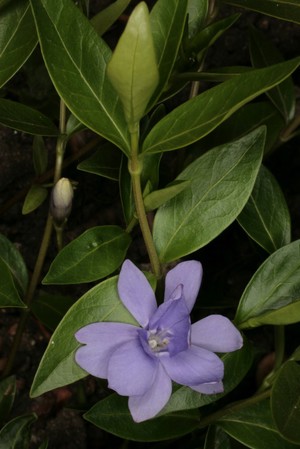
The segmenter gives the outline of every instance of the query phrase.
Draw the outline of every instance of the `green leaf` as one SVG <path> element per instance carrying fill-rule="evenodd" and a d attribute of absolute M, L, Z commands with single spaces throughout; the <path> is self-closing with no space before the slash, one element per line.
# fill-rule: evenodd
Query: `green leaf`
<path fill-rule="evenodd" d="M 117 226 L 101 226 L 90 228 L 63 248 L 58 254 L 52 263 L 47 274 L 43 280 L 43 284 L 76 284 L 98 280 L 114 272 L 122 263 L 131 240 L 130 236 L 123 230 Z"/>
<path fill-rule="evenodd" d="M 125 117 L 131 131 L 134 131 L 145 112 L 146 106 L 158 83 L 158 70 L 151 29 L 148 9 L 146 3 L 140 2 L 133 11 L 130 16 L 128 22 L 109 63 L 107 69 L 107 73 L 116 91 L 119 95 L 124 109 Z"/>
<path fill-rule="evenodd" d="M 33 139 L 33 162 L 36 175 L 38 176 L 42 174 L 46 171 L 48 162 L 48 152 L 45 146 L 44 140 L 42 136 L 35 135 Z"/>
<path fill-rule="evenodd" d="M 77 167 L 79 170 L 105 177 L 114 181 L 118 181 L 121 162 L 121 158 L 122 154 L 118 149 L 108 142 L 104 144 L 101 143 L 100 147 L 92 156 L 80 163 Z"/>
<path fill-rule="evenodd" d="M 131 0 L 116 0 L 116 1 L 101 11 L 93 17 L 90 21 L 93 26 L 99 35 L 102 36 L 113 24 L 119 17 L 127 7 Z"/>
<path fill-rule="evenodd" d="M 204 449 L 230 449 L 231 447 L 230 441 L 228 435 L 218 426 L 211 425 L 208 430 L 206 436 Z"/>
<path fill-rule="evenodd" d="M 218 423 L 226 433 L 246 446 L 253 449 L 264 449 L 268 448 L 277 449 L 295 449 L 298 447 L 282 438 L 278 432 L 274 424 L 271 413 L 269 400 L 264 400 L 240 409 L 236 411 L 232 411 L 225 415 Z"/>
<path fill-rule="evenodd" d="M 144 199 L 144 204 L 146 211 L 151 211 L 156 209 L 168 201 L 173 198 L 185 189 L 189 185 L 189 181 L 178 181 L 180 182 L 175 182 L 164 188 L 165 189 L 156 190 L 148 194 Z"/>
<path fill-rule="evenodd" d="M 101 429 L 123 438 L 136 441 L 142 441 L 147 442 L 165 440 L 181 436 L 191 432 L 199 426 L 199 416 L 196 410 L 175 413 L 171 415 L 152 419 L 148 421 L 136 424 L 132 418 L 127 405 L 128 399 L 117 395 L 113 394 L 99 402 L 88 411 L 84 416 L 84 418 Z"/>
<path fill-rule="evenodd" d="M 252 65 L 256 68 L 266 67 L 283 61 L 284 59 L 272 42 L 267 39 L 260 31 L 252 27 L 250 30 L 250 50 Z M 295 106 L 296 102 L 294 85 L 291 77 L 289 77 L 266 94 L 281 113 L 287 123 L 292 120 L 295 114 Z"/>
<path fill-rule="evenodd" d="M 38 396 L 49 390 L 72 383 L 86 376 L 88 374 L 76 364 L 74 358 L 74 354 L 79 345 L 74 336 L 75 332 L 84 326 L 91 323 L 100 321 L 123 322 L 133 324 L 137 324 L 132 316 L 120 301 L 117 290 L 117 277 L 113 277 L 97 285 L 82 296 L 69 310 L 55 331 L 52 337 L 41 361 L 32 385 L 31 393 L 32 397 Z"/>
<path fill-rule="evenodd" d="M 25 198 L 22 210 L 22 215 L 28 214 L 35 210 L 44 202 L 48 195 L 48 191 L 45 187 L 38 185 L 32 185 L 27 193 L 26 197 Z"/>
<path fill-rule="evenodd" d="M 241 211 L 250 196 L 261 161 L 262 157 L 265 135 L 265 128 L 261 128 L 236 141 L 211 150 L 190 164 L 178 177 L 178 181 L 189 180 L 190 184 L 183 192 L 158 209 L 154 222 L 153 235 L 159 257 L 162 262 L 169 262 L 191 253 L 204 246 L 221 233 L 224 229 L 230 225 Z"/>
<path fill-rule="evenodd" d="M 271 408 L 275 424 L 283 437 L 295 443 L 300 444 L 300 430 L 299 426 L 300 414 L 300 366 L 295 362 L 290 361 L 284 364 L 280 370 L 272 388 L 271 403 Z"/>
<path fill-rule="evenodd" d="M 18 288 L 21 292 L 25 293 L 28 283 L 28 274 L 27 270 L 26 265 L 22 256 L 14 244 L 7 239 L 4 235 L 0 234 L 0 252 L 2 261 L 6 264 L 13 277 L 16 282 Z"/>
<path fill-rule="evenodd" d="M 0 123 L 8 127 L 30 134 L 48 136 L 58 136 L 58 131 L 57 129 L 50 119 L 43 114 L 36 110 L 20 103 L 4 99 L 0 99 Z"/>
<path fill-rule="evenodd" d="M 249 343 L 245 340 L 243 348 L 241 350 L 231 353 L 227 353 L 221 357 L 224 363 L 224 392 L 222 393 L 209 395 L 201 394 L 185 386 L 179 386 L 173 393 L 168 403 L 160 413 L 160 415 L 177 411 L 197 408 L 205 406 L 214 402 L 225 396 L 239 384 L 250 368 L 253 360 L 253 352 Z"/>
<path fill-rule="evenodd" d="M 37 38 L 33 19 L 30 7 L 30 5 L 27 0 L 9 0 L 9 4 L 3 5 L 3 8 L 1 3 L 1 22 L 0 45 L 0 87 L 2 87 L 22 66 L 34 49 L 37 43 Z"/>
<path fill-rule="evenodd" d="M 8 415 L 12 407 L 14 401 L 16 390 L 16 380 L 15 376 L 10 376 L 1 381 L 0 386 L 0 428 L 3 423 Z"/>
<path fill-rule="evenodd" d="M 285 325 L 300 322 L 300 300 L 292 303 L 285 306 L 281 307 L 276 310 L 273 310 L 263 313 L 257 317 L 251 318 L 244 324 L 241 326 L 246 327 L 256 327 L 264 325 Z"/>
<path fill-rule="evenodd" d="M 243 105 L 264 92 L 270 89 L 285 79 L 296 69 L 300 62 L 299 57 L 293 60 L 263 69 L 259 69 L 244 73 L 236 77 L 206 91 L 202 94 L 184 103 L 176 108 L 157 124 L 151 131 L 146 138 L 143 145 L 143 151 L 152 153 L 173 150 L 188 145 L 205 136 L 231 115 Z"/>
<path fill-rule="evenodd" d="M 187 0 L 160 0 L 155 3 L 150 15 L 151 26 L 159 73 L 159 81 L 156 89 L 147 107 L 148 112 L 154 106 L 161 95 L 167 88 L 169 79 L 173 70 L 181 42 L 186 19 L 187 4 Z"/>
<path fill-rule="evenodd" d="M 188 17 L 188 29 L 189 37 L 191 37 L 195 34 L 205 25 L 208 12 L 209 3 L 208 0 L 188 0 L 188 5 L 187 9 Z"/>
<path fill-rule="evenodd" d="M 289 211 L 283 194 L 276 180 L 270 172 L 265 167 L 261 166 L 256 182 L 250 197 L 246 205 L 238 217 L 238 221 L 248 235 L 268 252 L 271 253 L 291 242 L 291 227 Z"/>
<path fill-rule="evenodd" d="M 274 312 L 296 303 L 300 300 L 300 260 L 299 256 L 300 250 L 300 239 L 281 248 L 274 253 L 261 265 L 247 285 L 242 296 L 236 313 L 235 322 L 240 328 L 255 327 L 258 319 L 262 325 L 263 320 L 263 315 Z M 290 313 L 290 323 L 294 322 L 295 316 Z M 277 318 L 281 316 L 277 314 Z M 286 324 L 286 320 L 285 322 L 280 324 Z M 300 320 L 298 315 L 297 320 Z M 276 324 L 279 324 L 276 319 Z"/>
<path fill-rule="evenodd" d="M 54 331 L 71 306 L 74 304 L 74 299 L 70 297 L 57 294 L 51 294 L 41 291 L 38 296 L 31 305 L 31 310 L 38 319 L 46 326 L 52 331 Z"/>
<path fill-rule="evenodd" d="M 0 449 L 28 449 L 30 440 L 30 428 L 32 424 L 37 418 L 35 414 L 28 414 L 30 415 L 19 416 L 8 422 L 0 431 Z"/>
<path fill-rule="evenodd" d="M 0 287 L 0 307 L 9 307 L 26 308 L 26 305 L 22 301 L 20 297 L 17 289 L 14 282 L 10 269 L 2 258 L 0 258 L 0 276 L 1 280 Z"/>
<path fill-rule="evenodd" d="M 73 114 L 85 125 L 114 143 L 129 155 L 129 142 L 127 128 L 118 97 L 106 75 L 106 65 L 111 56 L 111 51 L 97 33 L 89 22 L 78 9 L 71 0 L 31 0 L 31 2 L 43 55 L 49 74 L 57 91 Z"/>
<path fill-rule="evenodd" d="M 223 0 L 225 3 L 244 8 L 256 11 L 263 14 L 272 16 L 276 18 L 293 22 L 300 23 L 300 5 L 298 0 L 239 0 Z"/>

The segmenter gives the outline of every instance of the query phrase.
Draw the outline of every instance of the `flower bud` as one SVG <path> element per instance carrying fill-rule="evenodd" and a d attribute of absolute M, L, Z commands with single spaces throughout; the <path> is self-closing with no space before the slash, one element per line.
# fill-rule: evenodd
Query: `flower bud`
<path fill-rule="evenodd" d="M 51 196 L 50 207 L 50 212 L 56 224 L 60 225 L 63 224 L 70 214 L 72 208 L 73 192 L 73 188 L 71 183 L 68 178 L 61 178 L 55 185 L 52 190 Z"/>

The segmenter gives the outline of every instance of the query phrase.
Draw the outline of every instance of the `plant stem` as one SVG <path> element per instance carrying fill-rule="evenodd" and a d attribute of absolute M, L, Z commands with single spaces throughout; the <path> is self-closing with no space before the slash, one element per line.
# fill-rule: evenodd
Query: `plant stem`
<path fill-rule="evenodd" d="M 274 372 L 278 372 L 277 371 L 281 366 L 283 362 L 285 353 L 285 327 L 282 325 L 276 325 L 278 326 L 274 326 L 274 335 L 275 355 Z"/>
<path fill-rule="evenodd" d="M 153 273 L 154 273 L 157 278 L 160 278 L 161 274 L 160 262 L 155 248 L 146 213 L 144 205 L 141 184 L 142 163 L 139 159 L 138 152 L 139 138 L 138 131 L 131 133 L 131 157 L 129 160 L 128 166 L 131 178 L 136 211 L 145 244 L 149 257 Z"/>
<path fill-rule="evenodd" d="M 240 410 L 246 407 L 257 403 L 269 397 L 271 393 L 270 389 L 263 392 L 241 401 L 235 403 L 229 406 L 227 406 L 208 416 L 202 419 L 200 423 L 200 429 L 208 426 L 219 420 L 224 416 L 225 416 L 231 412 L 235 412 Z"/>

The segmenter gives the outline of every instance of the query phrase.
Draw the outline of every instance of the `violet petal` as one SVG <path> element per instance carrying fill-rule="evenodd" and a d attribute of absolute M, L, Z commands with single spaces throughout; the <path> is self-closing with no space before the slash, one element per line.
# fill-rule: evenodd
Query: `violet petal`
<path fill-rule="evenodd" d="M 128 403 L 131 414 L 135 422 L 141 422 L 152 418 L 159 413 L 166 404 L 171 396 L 172 390 L 172 384 L 171 380 L 163 368 L 159 363 L 154 380 L 151 387 L 149 389 L 144 395 L 138 396 L 131 396 Z"/>
<path fill-rule="evenodd" d="M 206 383 L 195 386 L 191 386 L 190 388 L 200 393 L 207 394 L 213 394 L 222 393 L 224 390 L 223 382 L 221 380 L 220 382 L 216 382 Z"/>
<path fill-rule="evenodd" d="M 177 354 L 172 357 L 167 356 L 163 354 L 159 359 L 161 362 L 170 378 L 176 382 L 183 385 L 190 386 L 213 382 L 218 382 L 223 379 L 224 371 L 224 367 L 223 363 L 219 357 L 213 353 L 197 346 L 192 345 L 190 348 Z"/>
<path fill-rule="evenodd" d="M 118 282 L 118 293 L 123 304 L 143 328 L 148 325 L 149 320 L 157 308 L 156 299 L 153 291 L 144 274 L 129 260 L 125 260 L 121 269 Z"/>
<path fill-rule="evenodd" d="M 121 395 L 125 396 L 140 395 L 145 394 L 152 384 L 158 367 L 158 360 L 147 355 L 144 351 L 138 337 L 136 339 L 123 344 L 116 349 L 111 355 L 108 366 L 108 375 L 109 387 Z"/>
<path fill-rule="evenodd" d="M 191 343 L 193 344 L 214 352 L 230 352 L 241 348 L 243 344 L 243 340 L 241 334 L 231 322 L 230 320 L 223 316 L 219 315 L 211 315 L 191 325 Z"/>
<path fill-rule="evenodd" d="M 139 328 L 130 324 L 120 323 L 100 322 L 102 323 L 92 323 L 78 330 L 75 334 L 76 339 L 81 343 L 85 343 L 85 346 L 81 346 L 76 352 L 75 359 L 79 366 L 89 373 L 97 377 L 103 378 L 107 378 L 107 372 L 108 362 L 113 350 L 117 348 L 120 345 L 137 337 Z"/>
<path fill-rule="evenodd" d="M 186 261 L 180 263 L 167 273 L 165 283 L 165 291 L 164 300 L 167 301 L 170 297 L 176 286 L 183 283 L 183 292 L 188 308 L 189 312 L 192 310 L 198 294 L 201 283 L 202 277 L 202 266 L 200 262 L 191 260 L 193 261 Z"/>

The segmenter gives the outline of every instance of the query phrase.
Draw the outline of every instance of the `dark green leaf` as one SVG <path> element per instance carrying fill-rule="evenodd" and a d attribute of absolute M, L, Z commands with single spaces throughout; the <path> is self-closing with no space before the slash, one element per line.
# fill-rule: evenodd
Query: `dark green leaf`
<path fill-rule="evenodd" d="M 41 361 L 32 385 L 31 394 L 33 397 L 38 396 L 49 390 L 72 383 L 86 376 L 88 374 L 76 364 L 74 358 L 74 354 L 79 345 L 74 336 L 75 332 L 85 325 L 99 321 L 124 322 L 133 324 L 137 324 L 132 316 L 120 301 L 117 290 L 117 277 L 113 277 L 97 285 L 82 296 L 69 310 L 55 331 L 52 337 Z"/>
<path fill-rule="evenodd" d="M 93 17 L 90 21 L 93 26 L 99 35 L 102 36 L 113 24 L 119 17 L 127 7 L 131 0 L 116 0 L 116 1 L 101 11 Z"/>
<path fill-rule="evenodd" d="M 98 280 L 112 273 L 120 266 L 124 259 L 126 252 L 131 241 L 130 237 L 127 233 L 117 226 L 100 226 L 89 229 L 71 242 L 61 250 L 52 263 L 46 276 L 43 281 L 44 284 L 74 284 Z"/>
<path fill-rule="evenodd" d="M 231 447 L 230 441 L 228 435 L 218 426 L 211 425 L 209 428 L 206 436 L 204 449 L 230 449 Z"/>
<path fill-rule="evenodd" d="M 15 418 L 7 423 L 0 431 L 0 449 L 28 449 L 30 440 L 30 428 L 32 424 L 36 419 L 36 414 L 29 414 L 31 415 L 26 415 Z"/>
<path fill-rule="evenodd" d="M 0 234 L 0 252 L 1 258 L 6 264 L 13 277 L 16 282 L 18 288 L 24 293 L 25 293 L 27 287 L 28 281 L 28 274 L 26 266 L 24 260 L 22 256 L 15 245 L 7 239 L 4 235 Z"/>
<path fill-rule="evenodd" d="M 104 42 L 99 37 L 93 27 L 78 9 L 71 0 L 31 0 L 34 15 L 42 51 L 49 74 L 58 92 L 74 115 L 85 125 L 114 143 L 122 149 L 125 153 L 129 154 L 129 143 L 126 123 L 118 97 L 106 75 L 106 65 L 111 56 L 111 52 Z"/>
<path fill-rule="evenodd" d="M 38 111 L 20 103 L 4 99 L 0 99 L 0 123 L 8 127 L 30 134 L 48 136 L 58 136 L 58 131 L 57 129 L 50 119 Z"/>
<path fill-rule="evenodd" d="M 166 88 L 176 60 L 184 29 L 186 18 L 187 0 L 160 0 L 155 3 L 150 15 L 151 26 L 159 71 L 159 83 L 148 105 L 147 109 L 150 110 L 156 103 L 159 98 Z"/>
<path fill-rule="evenodd" d="M 295 362 L 290 361 L 283 365 L 273 385 L 271 399 L 271 407 L 274 421 L 279 431 L 283 437 L 295 443 L 300 444 L 300 429 L 299 425 L 300 419 L 300 366 Z"/>
<path fill-rule="evenodd" d="M 74 299 L 68 296 L 64 296 L 59 294 L 50 294 L 42 291 L 35 299 L 31 305 L 31 310 L 40 321 L 52 331 L 54 331 L 57 326 L 69 309 L 74 303 Z"/>
<path fill-rule="evenodd" d="M 0 428 L 8 415 L 12 407 L 14 401 L 16 390 L 16 380 L 15 376 L 11 376 L 1 381 L 0 386 Z"/>
<path fill-rule="evenodd" d="M 0 285 L 0 307 L 10 307 L 25 308 L 26 306 L 22 301 L 19 295 L 18 291 L 16 287 L 10 270 L 8 266 L 4 260 L 0 257 L 0 276 L 1 280 Z"/>
<path fill-rule="evenodd" d="M 190 181 L 190 185 L 182 192 L 163 206 L 159 208 L 154 220 L 153 237 L 161 262 L 170 262 L 190 253 L 204 246 L 223 231 L 239 214 L 250 196 L 261 161 L 264 146 L 265 132 L 264 128 L 260 128 L 241 139 L 226 145 L 212 149 L 192 163 L 176 179 L 180 181 L 186 180 Z"/>
<path fill-rule="evenodd" d="M 167 416 L 157 418 L 144 422 L 138 424 L 134 422 L 131 416 L 127 405 L 128 399 L 114 394 L 97 403 L 84 416 L 84 418 L 100 428 L 123 438 L 136 441 L 159 441 L 178 437 L 188 433 L 197 428 L 199 424 L 199 416 L 196 410 L 183 412 L 183 411 Z"/>
<path fill-rule="evenodd" d="M 35 135 L 33 139 L 33 162 L 36 175 L 38 176 L 45 172 L 47 168 L 48 160 L 48 152 L 45 146 L 44 140 L 42 136 Z"/>
<path fill-rule="evenodd" d="M 105 177 L 114 181 L 118 181 L 121 162 L 122 153 L 115 147 L 109 143 L 101 143 L 100 148 L 92 156 L 80 163 L 77 167 L 79 170 Z"/>
<path fill-rule="evenodd" d="M 159 122 L 151 131 L 146 138 L 143 145 L 143 151 L 154 153 L 164 151 L 168 151 L 188 145 L 205 136 L 231 115 L 243 105 L 259 95 L 273 87 L 285 79 L 296 69 L 300 62 L 299 57 L 293 60 L 263 69 L 254 70 L 243 74 L 225 82 L 206 91 L 202 94 L 180 105 Z"/>
<path fill-rule="evenodd" d="M 271 414 L 270 407 L 270 402 L 268 399 L 240 409 L 236 411 L 228 412 L 218 423 L 228 434 L 246 446 L 253 449 L 295 449 L 298 447 L 282 438 L 275 427 Z"/>
<path fill-rule="evenodd" d="M 171 184 L 163 189 L 153 191 L 147 195 L 144 199 L 144 204 L 146 211 L 151 211 L 156 209 L 174 197 L 185 189 L 189 185 L 189 181 L 178 181 L 180 182 L 175 182 Z"/>
<path fill-rule="evenodd" d="M 283 58 L 272 42 L 267 39 L 260 31 L 250 27 L 250 51 L 252 63 L 255 68 L 260 68 L 269 66 L 283 61 Z M 270 99 L 282 114 L 287 123 L 293 119 L 295 112 L 295 105 L 296 101 L 295 90 L 292 79 L 293 78 L 289 77 L 274 88 L 267 92 Z"/>
<path fill-rule="evenodd" d="M 279 185 L 274 177 L 266 168 L 262 166 L 257 177 L 256 182 L 250 197 L 246 205 L 238 217 L 238 222 L 253 240 L 263 247 L 267 252 L 271 253 L 291 242 L 291 226 L 289 212 L 285 199 Z"/>
<path fill-rule="evenodd" d="M 28 58 L 34 49 L 37 43 L 37 39 L 34 22 L 31 11 L 29 2 L 26 0 L 10 0 L 3 7 L 1 3 L 1 22 L 0 45 L 0 88 L 15 74 Z"/>
<path fill-rule="evenodd" d="M 263 14 L 272 16 L 276 18 L 293 22 L 300 23 L 300 5 L 298 0 L 239 0 L 222 0 L 226 3 L 236 6 L 256 11 Z"/>
<path fill-rule="evenodd" d="M 68 136 L 69 137 L 76 133 L 81 131 L 85 129 L 86 127 L 82 122 L 77 119 L 73 114 L 70 114 L 66 124 L 66 133 Z"/>
<path fill-rule="evenodd" d="M 271 255 L 259 268 L 249 282 L 242 296 L 236 313 L 235 322 L 240 328 L 254 327 L 263 324 L 266 319 L 266 324 L 286 324 L 296 322 L 300 320 L 300 309 L 299 305 L 300 295 L 300 239 L 281 248 Z M 272 323 L 272 317 L 274 313 L 276 322 Z M 279 322 L 281 314 L 283 322 Z"/>
<path fill-rule="evenodd" d="M 22 210 L 22 215 L 28 214 L 35 210 L 44 202 L 48 195 L 48 191 L 45 187 L 38 185 L 32 185 L 27 194 L 25 198 Z"/>
<path fill-rule="evenodd" d="M 188 14 L 188 32 L 190 38 L 199 31 L 205 24 L 208 12 L 209 4 L 208 0 L 188 0 L 187 12 Z"/>
<path fill-rule="evenodd" d="M 182 410 L 198 408 L 212 403 L 226 395 L 238 385 L 249 370 L 253 360 L 253 356 L 252 349 L 249 343 L 245 340 L 243 348 L 236 352 L 226 354 L 221 357 L 224 363 L 225 374 L 224 375 L 224 392 L 222 393 L 210 395 L 201 394 L 188 387 L 181 386 L 174 391 L 169 401 L 160 414 L 164 414 Z"/>

